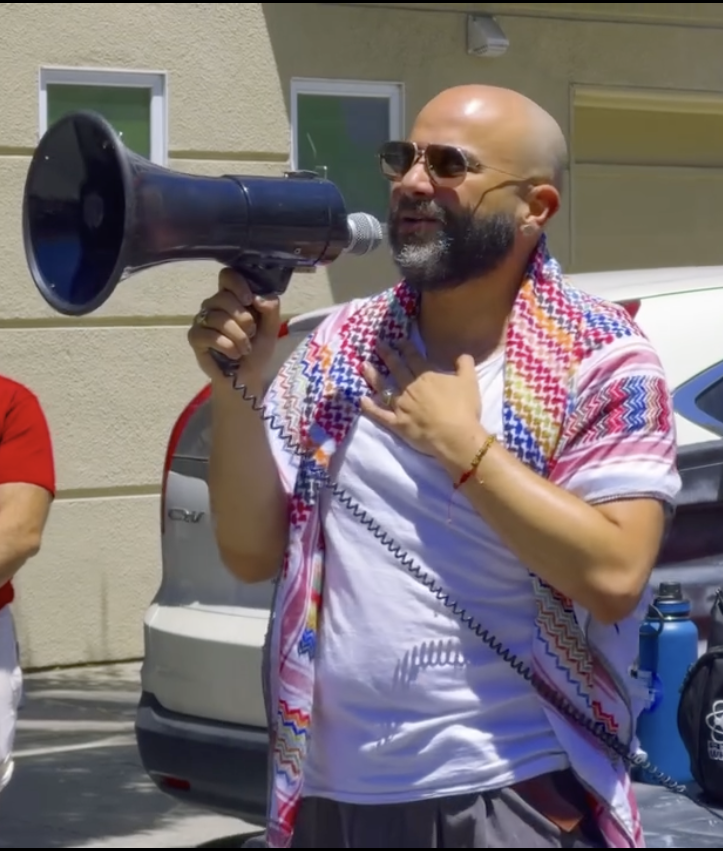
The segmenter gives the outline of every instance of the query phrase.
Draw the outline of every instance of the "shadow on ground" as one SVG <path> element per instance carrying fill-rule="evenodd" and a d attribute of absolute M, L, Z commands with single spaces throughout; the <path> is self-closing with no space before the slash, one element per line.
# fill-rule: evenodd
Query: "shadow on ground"
<path fill-rule="evenodd" d="M 134 733 L 135 713 L 140 691 L 137 666 L 111 666 L 105 669 L 32 675 L 26 678 L 26 694 L 20 713 L 16 743 L 16 766 L 13 780 L 0 797 L 0 848 L 123 847 L 194 847 L 203 841 L 244 830 L 244 823 L 193 809 L 161 793 L 143 771 L 137 752 Z"/>

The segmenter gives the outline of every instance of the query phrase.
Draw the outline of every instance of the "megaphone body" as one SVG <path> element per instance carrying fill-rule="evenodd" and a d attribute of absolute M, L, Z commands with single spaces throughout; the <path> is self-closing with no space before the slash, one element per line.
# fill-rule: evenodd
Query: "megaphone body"
<path fill-rule="evenodd" d="M 110 124 L 95 112 L 81 111 L 65 115 L 50 127 L 39 142 L 27 174 L 23 203 L 23 238 L 27 264 L 36 286 L 47 303 L 59 313 L 76 316 L 93 312 L 107 300 L 119 282 L 141 270 L 175 261 L 213 260 L 241 271 L 258 294 L 283 294 L 295 269 L 330 264 L 343 253 L 365 254 L 382 243 L 383 230 L 376 218 L 364 213 L 347 214 L 343 196 L 334 183 L 311 172 L 290 172 L 278 177 L 192 175 L 163 168 L 126 149 Z"/>

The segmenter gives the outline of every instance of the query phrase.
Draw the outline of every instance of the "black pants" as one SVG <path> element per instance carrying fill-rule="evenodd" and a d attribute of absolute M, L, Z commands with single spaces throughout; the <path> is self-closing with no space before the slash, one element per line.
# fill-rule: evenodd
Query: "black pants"
<path fill-rule="evenodd" d="M 339 803 L 328 799 L 311 797 L 302 799 L 291 848 L 529 848 L 546 849 L 607 847 L 585 807 L 583 795 L 575 795 L 575 781 L 570 772 L 560 772 L 539 779 L 549 788 L 573 789 L 566 799 L 584 817 L 576 827 L 564 830 L 530 803 L 530 797 L 510 788 L 500 790 L 396 804 L 371 805 Z"/>

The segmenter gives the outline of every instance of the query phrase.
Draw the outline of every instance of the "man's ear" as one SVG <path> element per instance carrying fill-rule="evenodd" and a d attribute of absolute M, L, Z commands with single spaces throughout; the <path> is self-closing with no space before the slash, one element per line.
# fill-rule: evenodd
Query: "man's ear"
<path fill-rule="evenodd" d="M 549 184 L 540 184 L 532 187 L 526 199 L 529 211 L 524 220 L 539 229 L 543 229 L 546 224 L 559 210 L 561 201 L 559 191 L 553 186 Z"/>

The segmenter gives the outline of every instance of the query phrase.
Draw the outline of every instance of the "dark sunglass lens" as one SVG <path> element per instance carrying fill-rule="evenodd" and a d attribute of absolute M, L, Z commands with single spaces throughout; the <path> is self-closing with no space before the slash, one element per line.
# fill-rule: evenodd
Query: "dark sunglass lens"
<path fill-rule="evenodd" d="M 384 174 L 390 177 L 401 177 L 411 168 L 414 158 L 414 149 L 411 144 L 404 142 L 389 142 L 382 146 L 379 154 L 381 167 Z"/>
<path fill-rule="evenodd" d="M 458 178 L 464 176 L 467 170 L 467 164 L 463 153 L 458 149 L 451 146 L 439 145 L 430 145 L 427 150 L 427 159 L 430 169 L 435 176 L 442 179 Z"/>

